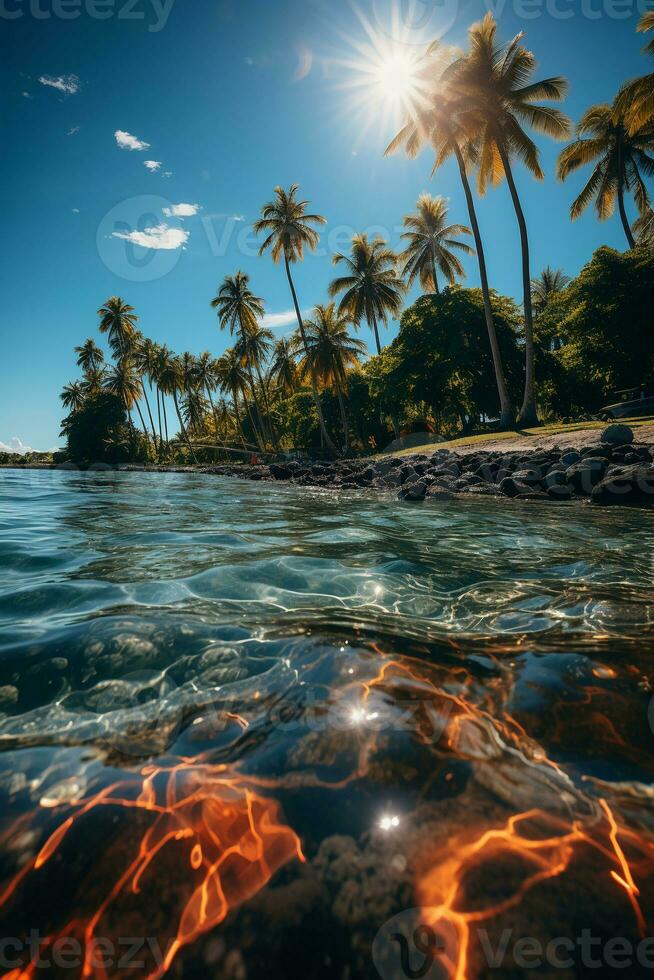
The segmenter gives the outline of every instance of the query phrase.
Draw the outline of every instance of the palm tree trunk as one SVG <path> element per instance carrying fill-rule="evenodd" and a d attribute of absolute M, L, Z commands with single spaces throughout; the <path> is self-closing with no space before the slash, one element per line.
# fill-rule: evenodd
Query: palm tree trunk
<path fill-rule="evenodd" d="M 255 368 L 260 385 L 262 391 L 268 424 L 269 433 L 273 444 L 276 450 L 278 447 L 278 436 L 273 422 L 268 395 L 268 392 L 262 376 L 259 364 L 255 362 Z"/>
<path fill-rule="evenodd" d="M 141 385 L 141 389 L 145 400 L 147 411 L 149 418 L 151 429 L 154 448 L 156 454 L 157 448 L 156 433 L 153 418 L 151 411 L 149 401 L 142 377 L 140 381 Z"/>
<path fill-rule="evenodd" d="M 194 463 L 197 464 L 197 459 L 183 422 L 178 403 L 176 391 L 173 390 L 172 395 L 176 412 L 179 422 L 182 435 L 189 449 Z"/>
<path fill-rule="evenodd" d="M 256 387 L 249 358 L 246 358 L 246 368 L 250 385 L 254 410 L 251 417 L 257 441 L 261 450 L 265 452 L 267 432 L 256 391 Z M 254 425 L 254 414 L 258 421 L 259 430 Z"/>
<path fill-rule="evenodd" d="M 454 143 L 454 150 L 459 168 L 460 176 L 464 191 L 477 254 L 487 330 L 490 344 L 496 382 L 500 403 L 500 429 L 506 429 L 513 426 L 515 419 L 514 410 L 508 390 L 504 371 L 501 353 L 493 319 L 484 249 L 482 241 L 473 198 L 463 158 L 458 144 Z"/>
<path fill-rule="evenodd" d="M 169 442 L 169 435 L 167 421 L 167 413 L 165 399 L 165 392 L 162 391 L 161 396 L 162 407 L 164 422 L 164 427 L 166 443 L 167 445 Z"/>
<path fill-rule="evenodd" d="M 432 253 L 432 273 L 433 277 L 434 289 L 436 295 L 440 295 L 440 290 L 439 290 L 435 258 Z"/>
<path fill-rule="evenodd" d="M 159 443 L 159 450 L 158 454 L 160 459 L 161 455 L 163 446 L 162 425 L 161 417 L 160 394 L 158 385 L 155 385 L 156 398 L 157 402 L 157 419 L 158 423 Z"/>
<path fill-rule="evenodd" d="M 381 348 L 378 327 L 376 318 L 373 312 L 372 316 L 372 325 L 375 338 L 377 353 L 379 356 L 381 353 Z"/>
<path fill-rule="evenodd" d="M 525 337 L 525 384 L 523 401 L 517 424 L 525 426 L 538 424 L 535 391 L 535 354 L 533 334 L 533 314 L 532 310 L 530 264 L 528 236 L 525 218 L 515 184 L 509 159 L 501 139 L 497 143 L 518 222 L 521 244 L 524 313 Z"/>
<path fill-rule="evenodd" d="M 210 403 L 214 419 L 215 429 L 215 435 L 216 445 L 220 445 L 218 430 L 218 422 L 217 415 L 212 395 L 211 387 L 208 384 L 205 386 Z"/>
<path fill-rule="evenodd" d="M 246 443 L 240 417 L 237 392 L 235 388 L 232 392 L 232 397 L 234 405 L 234 410 L 237 428 L 237 431 L 244 449 L 246 448 Z"/>
<path fill-rule="evenodd" d="M 627 238 L 629 249 L 633 249 L 635 245 L 635 240 L 627 217 L 624 200 L 624 194 L 622 181 L 620 179 L 618 189 L 618 200 L 619 212 L 625 234 Z"/>
<path fill-rule="evenodd" d="M 134 404 L 135 404 L 139 417 L 143 431 L 146 436 L 146 440 L 149 439 L 149 435 L 147 429 L 139 404 L 138 400 L 135 400 Z"/>
<path fill-rule="evenodd" d="M 286 273 L 291 291 L 293 303 L 307 361 L 310 366 L 310 372 L 312 392 L 313 398 L 317 413 L 321 432 L 325 443 L 330 450 L 334 451 L 336 448 L 326 428 L 319 397 L 315 376 L 315 372 L 310 361 L 304 326 L 301 315 L 289 264 L 288 257 L 285 252 L 284 256 Z"/>

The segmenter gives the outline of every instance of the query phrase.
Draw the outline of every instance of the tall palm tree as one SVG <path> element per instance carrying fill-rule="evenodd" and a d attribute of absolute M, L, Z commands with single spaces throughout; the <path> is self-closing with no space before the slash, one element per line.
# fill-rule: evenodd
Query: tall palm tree
<path fill-rule="evenodd" d="M 91 371 L 96 371 L 100 369 L 104 363 L 104 354 L 101 348 L 95 342 L 92 338 L 88 338 L 82 345 L 74 347 L 77 355 L 77 364 L 85 373 Z"/>
<path fill-rule="evenodd" d="M 338 314 L 345 317 L 357 327 L 365 320 L 374 333 L 377 351 L 380 355 L 379 322 L 387 323 L 389 317 L 398 317 L 401 311 L 402 301 L 406 287 L 396 272 L 397 256 L 378 235 L 370 242 L 366 234 L 357 234 L 352 238 L 351 254 L 335 253 L 332 260 L 335 265 L 344 264 L 348 274 L 335 278 L 328 288 L 331 298 L 343 293 L 338 306 Z"/>
<path fill-rule="evenodd" d="M 455 157 L 465 197 L 477 255 L 485 318 L 500 405 L 500 428 L 505 429 L 514 426 L 515 414 L 507 384 L 500 347 L 494 322 L 484 249 L 473 196 L 468 175 L 468 168 L 476 162 L 476 149 L 458 112 L 458 103 L 452 92 L 447 89 L 442 76 L 442 65 L 434 61 L 442 56 L 437 45 L 432 45 L 426 53 L 424 75 L 432 87 L 432 102 L 428 109 L 421 111 L 415 110 L 386 149 L 386 155 L 393 153 L 403 145 L 409 158 L 415 157 L 425 143 L 430 143 L 435 151 L 435 159 L 432 175 L 450 157 Z"/>
<path fill-rule="evenodd" d="M 534 308 L 539 315 L 547 306 L 554 295 L 562 291 L 567 287 L 571 280 L 562 269 L 552 269 L 548 264 L 538 277 L 532 279 L 532 288 L 533 304 Z"/>
<path fill-rule="evenodd" d="M 248 381 L 246 373 L 242 363 L 242 359 L 232 347 L 227 349 L 215 362 L 215 369 L 217 381 L 220 389 L 231 396 L 234 410 L 236 425 L 243 446 L 246 447 L 246 440 L 241 420 L 239 401 L 242 397 L 246 414 L 250 415 L 246 394 L 246 389 Z"/>
<path fill-rule="evenodd" d="M 295 361 L 294 346 L 288 338 L 280 338 L 275 344 L 272 355 L 272 361 L 270 369 L 270 376 L 282 395 L 293 393 L 297 387 L 297 366 Z"/>
<path fill-rule="evenodd" d="M 624 198 L 627 192 L 632 193 L 641 215 L 649 206 L 649 197 L 643 176 L 654 177 L 654 160 L 647 152 L 654 150 L 654 124 L 646 122 L 631 131 L 624 89 L 622 89 L 612 105 L 600 103 L 587 110 L 576 127 L 576 139 L 560 153 L 558 164 L 558 178 L 564 180 L 574 171 L 587 164 L 596 163 L 586 184 L 571 206 L 570 213 L 574 221 L 594 199 L 599 220 L 606 220 L 614 213 L 616 201 L 629 248 L 633 248 L 635 240 L 627 217 Z"/>
<path fill-rule="evenodd" d="M 567 90 L 567 81 L 560 75 L 535 82 L 531 80 L 536 68 L 535 56 L 520 43 L 523 35 L 519 33 L 506 47 L 498 43 L 496 22 L 491 12 L 469 29 L 470 51 L 451 66 L 451 81 L 462 100 L 463 110 L 474 123 L 479 147 L 478 189 L 483 194 L 488 183 L 497 185 L 506 177 L 519 229 L 521 245 L 525 337 L 525 391 L 518 423 L 525 425 L 537 423 L 534 359 L 533 319 L 528 231 L 525 218 L 512 170 L 512 159 L 519 158 L 535 178 L 541 180 L 544 176 L 540 165 L 538 148 L 523 127 L 526 123 L 539 132 L 562 140 L 570 134 L 570 121 L 557 108 L 536 104 L 540 100 L 561 101 Z"/>
<path fill-rule="evenodd" d="M 85 393 L 82 385 L 78 380 L 65 385 L 60 394 L 60 398 L 64 407 L 73 411 L 79 410 L 83 405 L 85 401 Z"/>
<path fill-rule="evenodd" d="M 144 379 L 148 379 L 151 386 L 152 371 L 155 367 L 156 359 L 156 346 L 152 340 L 144 337 L 140 331 L 136 330 L 130 338 L 125 349 L 132 361 L 139 378 L 141 386 L 141 394 L 145 401 L 147 413 L 149 418 L 154 449 L 157 451 L 157 443 L 155 427 Z"/>
<path fill-rule="evenodd" d="M 162 444 L 161 419 L 163 415 L 163 421 L 166 445 L 169 439 L 165 398 L 165 384 L 164 380 L 167 370 L 168 360 L 171 355 L 169 349 L 164 345 L 156 345 L 154 378 L 156 386 L 158 411 L 161 404 L 159 422 L 160 444 Z"/>
<path fill-rule="evenodd" d="M 275 198 L 261 208 L 262 218 L 253 225 L 256 234 L 266 233 L 266 237 L 259 250 L 260 256 L 270 249 L 274 264 L 283 259 L 298 325 L 298 329 L 306 352 L 306 346 L 303 322 L 291 270 L 291 263 L 302 261 L 305 248 L 314 251 L 319 241 L 319 234 L 313 226 L 326 224 L 326 220 L 322 215 L 307 213 L 308 201 L 297 199 L 298 185 L 293 183 L 288 191 L 279 186 L 274 189 Z M 311 371 L 310 376 L 312 394 L 324 443 L 331 449 L 335 448 L 324 422 L 315 375 Z"/>
<path fill-rule="evenodd" d="M 239 270 L 232 276 L 226 276 L 210 305 L 217 310 L 221 329 L 229 329 L 230 334 L 237 336 L 237 348 L 243 357 L 249 380 L 251 392 L 258 423 L 251 416 L 251 423 L 261 449 L 265 448 L 265 436 L 259 432 L 259 426 L 263 431 L 263 414 L 260 408 L 255 384 L 252 372 L 252 363 L 246 354 L 247 348 L 246 335 L 256 330 L 258 321 L 265 314 L 263 300 L 252 292 L 249 285 L 250 276 Z"/>
<path fill-rule="evenodd" d="M 124 356 L 127 342 L 133 337 L 138 319 L 133 307 L 126 303 L 119 297 L 113 296 L 108 299 L 98 311 L 100 322 L 99 328 L 100 332 L 107 335 L 112 349 L 118 358 Z"/>
<path fill-rule="evenodd" d="M 263 378 L 261 369 L 269 357 L 275 336 L 269 328 L 264 327 L 259 323 L 253 328 L 242 335 L 237 345 L 242 353 L 249 370 L 253 368 L 256 373 L 262 395 L 267 418 L 267 428 L 271 439 L 275 445 L 277 441 L 272 418 L 267 388 Z"/>
<path fill-rule="evenodd" d="M 117 396 L 122 402 L 127 412 L 130 428 L 134 435 L 134 427 L 131 414 L 134 407 L 138 405 L 141 390 L 140 381 L 132 362 L 123 357 L 108 373 L 103 384 L 105 390 Z"/>
<path fill-rule="evenodd" d="M 404 217 L 403 224 L 408 229 L 400 238 L 407 240 L 407 246 L 398 257 L 404 264 L 402 271 L 409 288 L 417 277 L 424 291 L 439 293 L 437 269 L 441 271 L 447 282 L 453 284 L 456 276 L 463 277 L 465 273 L 459 258 L 454 254 L 453 248 L 470 255 L 475 251 L 466 243 L 460 241 L 454 236 L 473 233 L 468 227 L 460 224 L 447 224 L 448 211 L 445 199 L 441 197 L 433 197 L 425 193 L 420 196 L 416 205 L 416 213 Z"/>
<path fill-rule="evenodd" d="M 311 371 L 324 386 L 334 386 L 337 395 L 343 428 L 344 440 L 343 447 L 346 452 L 349 444 L 348 420 L 345 404 L 345 396 L 347 389 L 347 369 L 360 364 L 360 358 L 368 352 L 364 342 L 349 335 L 348 330 L 349 320 L 335 311 L 335 302 L 325 305 L 317 305 L 313 311 L 312 318 L 305 321 L 306 351 L 298 366 L 301 372 Z"/>
<path fill-rule="evenodd" d="M 173 401 L 183 439 L 186 443 L 193 461 L 197 464 L 197 459 L 191 443 L 181 414 L 178 397 L 180 393 L 189 390 L 186 386 L 188 378 L 188 364 L 173 354 L 166 348 L 162 348 L 162 352 L 158 372 L 158 382 L 162 392 L 171 396 Z"/>
<path fill-rule="evenodd" d="M 213 397 L 213 393 L 216 389 L 218 384 L 216 374 L 215 361 L 212 355 L 207 350 L 195 358 L 195 377 L 197 386 L 200 391 L 205 392 L 208 398 L 216 428 L 216 442 L 218 442 L 218 418 Z"/>
<path fill-rule="evenodd" d="M 199 388 L 191 388 L 184 396 L 182 402 L 183 414 L 188 431 L 197 438 L 202 436 L 209 407 L 202 390 Z"/>

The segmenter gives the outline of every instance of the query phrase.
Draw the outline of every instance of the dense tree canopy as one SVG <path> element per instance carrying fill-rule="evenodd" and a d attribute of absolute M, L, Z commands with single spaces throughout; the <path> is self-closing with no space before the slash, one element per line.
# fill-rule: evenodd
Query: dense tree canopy
<path fill-rule="evenodd" d="M 135 457 L 134 439 L 129 428 L 126 409 L 120 397 L 112 392 L 100 390 L 88 396 L 80 407 L 73 410 L 62 422 L 62 432 L 67 438 L 67 448 L 69 457 L 77 462 L 103 462 L 107 463 L 122 462 Z"/>
<path fill-rule="evenodd" d="M 553 356 L 556 379 L 556 394 L 551 407 L 556 414 L 568 415 L 579 411 L 594 413 L 611 398 L 616 389 L 649 383 L 654 375 L 654 253 L 646 246 L 623 253 L 603 246 L 596 252 L 591 260 L 565 290 L 553 298 L 539 318 L 538 329 L 542 347 L 555 346 L 551 341 L 557 337 L 561 346 Z"/>

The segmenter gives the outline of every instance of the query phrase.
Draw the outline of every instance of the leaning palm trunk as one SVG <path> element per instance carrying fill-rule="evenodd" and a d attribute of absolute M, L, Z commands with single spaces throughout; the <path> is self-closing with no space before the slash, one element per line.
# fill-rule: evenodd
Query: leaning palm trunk
<path fill-rule="evenodd" d="M 145 386 L 142 377 L 140 381 L 141 388 L 145 401 L 150 423 L 153 443 L 155 454 L 157 451 L 157 445 L 156 432 L 148 398 Z"/>
<path fill-rule="evenodd" d="M 246 447 L 246 442 L 240 416 L 238 397 L 236 389 L 233 389 L 232 394 L 237 431 L 239 438 L 245 450 Z"/>
<path fill-rule="evenodd" d="M 465 196 L 477 254 L 486 323 L 492 355 L 495 377 L 500 403 L 500 425 L 502 429 L 510 428 L 515 422 L 514 410 L 508 390 L 504 372 L 501 353 L 493 319 L 484 250 L 477 218 L 475 205 L 466 170 L 464 161 L 458 144 L 454 143 L 453 147 L 455 152 Z"/>
<path fill-rule="evenodd" d="M 260 371 L 259 363 L 254 363 L 263 397 L 270 438 L 275 450 L 279 445 L 277 432 L 273 421 L 267 389 Z"/>
<path fill-rule="evenodd" d="M 177 398 L 177 393 L 173 388 L 172 395 L 174 404 L 180 427 L 181 432 L 190 452 L 193 462 L 197 464 L 197 459 L 193 447 L 191 443 L 181 415 Z"/>
<path fill-rule="evenodd" d="M 310 359 L 304 326 L 290 269 L 288 257 L 285 252 L 284 259 L 286 272 L 292 296 L 293 303 L 300 333 L 306 358 L 309 365 L 312 394 L 318 417 L 322 439 L 323 439 L 325 444 L 333 452 L 336 448 L 326 428 L 319 397 L 314 370 Z"/>
<path fill-rule="evenodd" d="M 532 309 L 529 246 L 526 222 L 513 176 L 509 159 L 502 141 L 498 139 L 497 143 L 518 223 L 521 242 L 525 336 L 525 383 L 523 403 L 519 414 L 518 423 L 523 426 L 538 424 L 535 393 L 535 354 L 533 332 L 533 314 Z"/>
<path fill-rule="evenodd" d="M 149 435 L 139 404 L 138 400 L 135 400 L 135 405 L 138 413 L 142 428 L 147 440 L 149 439 Z"/>
<path fill-rule="evenodd" d="M 626 180 L 626 176 L 624 173 L 624 169 L 621 150 L 619 148 L 618 153 L 618 164 L 619 170 L 617 195 L 619 212 L 624 231 L 628 242 L 629 248 L 633 249 L 635 245 L 635 240 L 627 217 L 624 200 L 624 188 Z"/>
<path fill-rule="evenodd" d="M 372 312 L 372 326 L 374 333 L 378 355 L 381 355 L 381 348 L 377 321 L 376 316 Z M 394 415 L 390 415 L 391 422 L 393 429 L 395 441 L 400 438 L 400 428 Z M 380 423 L 383 427 L 383 420 L 380 416 Z M 380 400 L 380 405 L 383 405 L 383 400 Z"/>
<path fill-rule="evenodd" d="M 159 439 L 159 444 L 158 457 L 161 458 L 162 451 L 163 447 L 162 424 L 161 414 L 160 393 L 158 385 L 155 386 L 157 409 L 157 416 Z"/>
<path fill-rule="evenodd" d="M 263 416 L 257 395 L 256 387 L 249 358 L 245 363 L 251 391 L 254 410 L 251 414 L 251 419 L 256 439 L 261 450 L 265 452 L 267 434 Z M 255 416 L 258 422 L 258 429 L 254 424 Z"/>

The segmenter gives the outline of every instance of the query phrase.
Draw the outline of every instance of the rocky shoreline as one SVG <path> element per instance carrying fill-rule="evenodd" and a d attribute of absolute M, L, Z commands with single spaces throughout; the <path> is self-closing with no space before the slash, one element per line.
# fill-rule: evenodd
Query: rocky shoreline
<path fill-rule="evenodd" d="M 345 458 L 330 462 L 303 460 L 285 460 L 268 464 L 229 464 L 201 466 L 173 466 L 97 465 L 86 469 L 137 472 L 199 472 L 259 481 L 283 481 L 298 485 L 335 490 L 370 490 L 395 493 L 399 499 L 412 502 L 450 498 L 461 494 L 491 496 L 543 502 L 586 500 L 598 505 L 654 505 L 654 444 L 635 442 L 632 430 L 627 425 L 613 424 L 599 434 L 599 439 L 575 448 L 556 446 L 510 449 L 450 450 L 443 448 L 430 453 L 417 453 L 371 459 Z M 36 463 L 31 469 L 81 469 L 73 464 L 45 465 Z"/>

